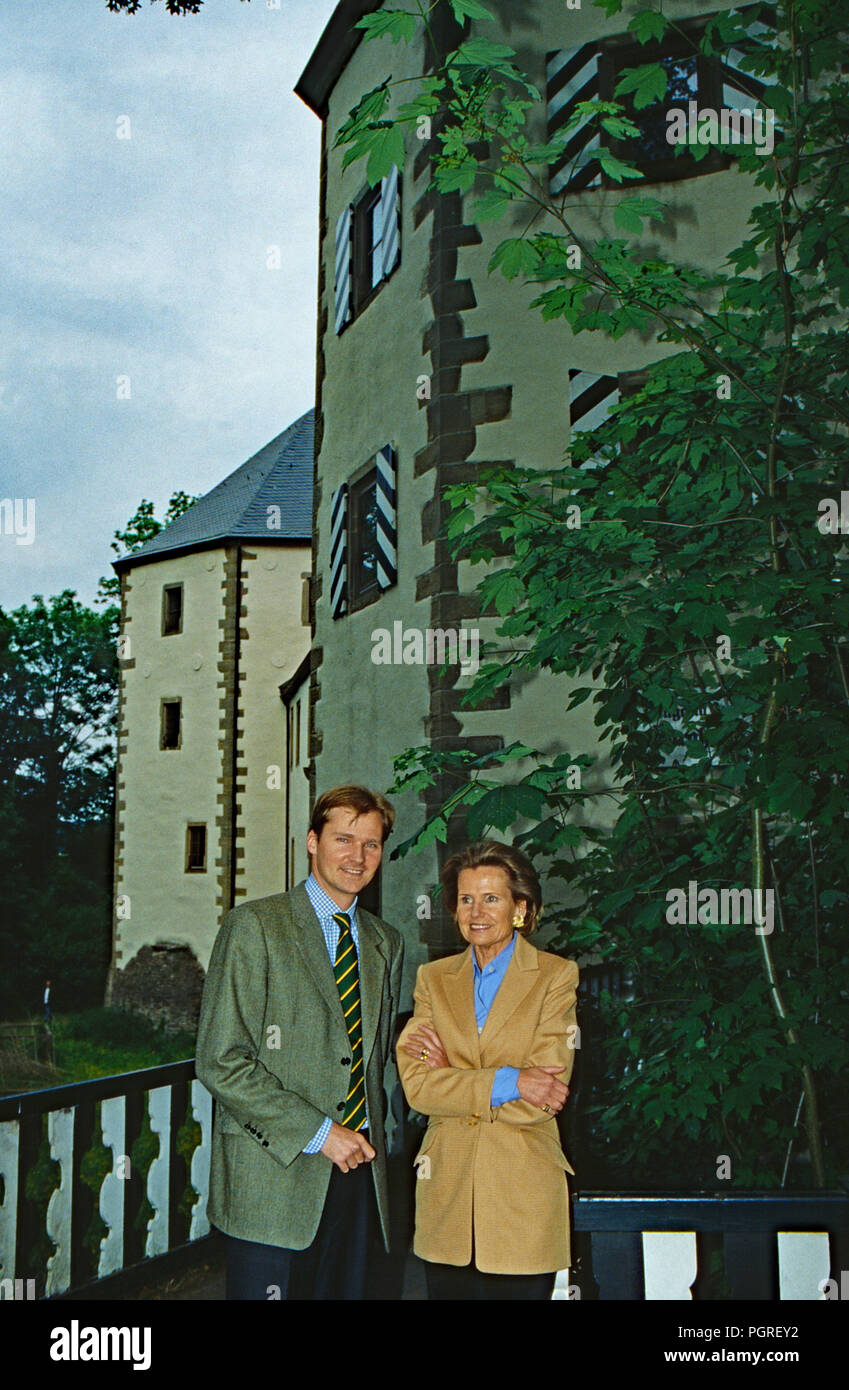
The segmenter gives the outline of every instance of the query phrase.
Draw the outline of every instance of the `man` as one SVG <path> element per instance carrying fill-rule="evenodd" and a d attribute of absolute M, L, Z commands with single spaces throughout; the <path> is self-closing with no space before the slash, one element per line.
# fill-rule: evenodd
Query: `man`
<path fill-rule="evenodd" d="M 359 786 L 341 786 L 322 794 L 315 803 L 306 844 L 312 861 L 310 877 L 289 892 L 238 905 L 227 914 L 214 944 L 206 980 L 197 1037 L 196 1074 L 217 1099 L 208 1212 L 210 1221 L 227 1235 L 227 1297 L 235 1299 L 363 1299 L 367 1292 L 369 1243 L 379 1227 L 388 1249 L 388 1201 L 384 1128 L 384 1068 L 390 1052 L 400 990 L 403 947 L 399 932 L 357 905 L 358 896 L 376 874 L 395 811 L 384 797 Z"/>
<path fill-rule="evenodd" d="M 48 978 L 45 983 L 45 987 L 43 999 L 44 1019 L 45 1028 L 49 1028 L 52 1022 L 52 1010 L 50 1001 L 51 987 L 51 982 Z"/>

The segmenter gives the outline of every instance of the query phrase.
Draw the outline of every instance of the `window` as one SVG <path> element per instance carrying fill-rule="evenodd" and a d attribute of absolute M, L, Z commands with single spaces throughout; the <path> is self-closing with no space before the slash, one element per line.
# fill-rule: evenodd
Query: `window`
<path fill-rule="evenodd" d="M 186 872 L 206 872 L 206 825 L 201 822 L 187 825 L 186 844 Z"/>
<path fill-rule="evenodd" d="M 351 486 L 349 494 L 349 531 L 350 553 L 349 595 L 353 607 L 360 606 L 371 597 L 377 596 L 377 485 L 376 468 L 368 472 L 359 482 Z"/>
<path fill-rule="evenodd" d="M 607 420 L 613 407 L 623 400 L 637 393 L 645 384 L 649 376 L 648 368 L 611 375 L 598 374 L 576 368 L 569 371 L 570 396 L 570 428 L 572 432 L 584 431 L 590 432 L 600 428 Z M 619 447 L 619 453 L 627 453 L 635 448 L 636 442 L 645 436 L 646 429 L 641 427 L 635 439 Z M 584 469 L 598 466 L 599 459 L 590 457 L 583 464 Z"/>
<path fill-rule="evenodd" d="M 693 101 L 697 110 L 749 112 L 764 103 L 771 79 L 747 72 L 747 56 L 757 47 L 774 43 L 775 17 L 770 5 L 743 6 L 746 35 L 718 56 L 707 56 L 698 51 L 701 35 L 710 16 L 683 22 L 678 33 L 666 32 L 661 43 L 634 44 L 627 35 L 588 42 L 577 48 L 556 50 L 547 55 L 546 89 L 548 138 L 553 141 L 574 117 L 580 102 L 599 100 L 618 101 L 641 131 L 642 141 L 618 140 L 600 129 L 596 118 L 588 117 L 566 138 L 561 159 L 549 169 L 549 189 L 552 196 L 603 186 L 623 188 L 605 176 L 595 154 L 602 140 L 615 156 L 628 159 L 640 168 L 648 181 L 664 181 L 699 175 L 729 166 L 734 150 L 709 148 L 706 156 L 697 161 L 688 152 L 677 155 L 667 138 L 666 112 L 678 108 L 689 118 Z M 660 62 L 666 70 L 669 83 L 664 97 L 639 110 L 634 107 L 632 95 L 614 92 L 624 70 Z M 633 191 L 633 186 L 626 183 L 624 191 Z"/>
<path fill-rule="evenodd" d="M 688 152 L 677 155 L 666 137 L 669 129 L 666 113 L 673 108 L 689 112 L 689 102 L 696 101 L 699 110 L 709 108 L 716 109 L 722 104 L 718 68 L 714 61 L 698 52 L 682 36 L 675 45 L 665 39 L 662 51 L 658 44 L 637 45 L 610 44 L 601 55 L 599 70 L 601 99 L 620 102 L 641 133 L 639 144 L 632 140 L 617 141 L 609 136 L 606 141 L 616 157 L 630 160 L 652 181 L 668 181 L 713 171 L 727 163 L 720 151 L 711 148 L 703 159 L 696 161 Z M 632 93 L 614 95 L 623 70 L 659 62 L 667 72 L 667 90 L 665 96 L 640 109 L 635 108 Z"/>
<path fill-rule="evenodd" d="M 181 745 L 181 699 L 165 699 L 161 701 L 160 749 L 178 749 Z"/>
<path fill-rule="evenodd" d="M 382 196 L 379 189 L 365 196 L 354 221 L 355 259 L 358 263 L 359 283 L 355 292 L 355 301 L 362 306 L 383 279 L 382 254 L 383 222 Z"/>
<path fill-rule="evenodd" d="M 330 591 L 332 616 L 337 619 L 350 610 L 355 611 L 378 599 L 381 593 L 397 582 L 397 499 L 396 495 L 397 457 L 392 446 L 387 443 L 350 481 L 341 485 L 332 496 L 330 535 Z"/>
<path fill-rule="evenodd" d="M 183 606 L 183 583 L 164 586 L 162 600 L 162 635 L 169 635 L 182 632 Z"/>
<path fill-rule="evenodd" d="M 299 698 L 295 705 L 295 749 L 294 760 L 295 766 L 299 766 L 301 759 L 301 702 Z"/>
<path fill-rule="evenodd" d="M 368 188 L 350 205 L 344 209 L 337 222 L 335 242 L 335 332 L 340 335 L 347 325 L 365 309 L 400 262 L 400 231 L 401 225 L 400 174 L 395 166 L 392 170 L 375 188 Z"/>

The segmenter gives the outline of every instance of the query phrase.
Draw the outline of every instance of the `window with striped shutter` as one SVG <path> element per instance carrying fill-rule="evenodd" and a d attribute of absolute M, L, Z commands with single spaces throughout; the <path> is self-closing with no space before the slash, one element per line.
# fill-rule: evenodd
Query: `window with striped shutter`
<path fill-rule="evenodd" d="M 554 140 L 574 116 L 580 102 L 599 99 L 599 67 L 600 45 L 596 42 L 548 53 L 546 91 L 548 140 Z M 549 189 L 552 197 L 567 191 L 579 191 L 586 188 L 599 186 L 601 179 L 600 164 L 591 154 L 599 148 L 600 141 L 593 118 L 588 116 L 573 129 L 566 140 L 562 156 L 549 169 Z"/>
<path fill-rule="evenodd" d="M 384 278 L 388 278 L 399 262 L 400 258 L 401 207 L 400 198 L 400 173 L 396 165 L 382 181 L 381 196 L 381 208 L 383 233 L 382 244 L 382 269 Z"/>
<path fill-rule="evenodd" d="M 693 101 L 700 111 L 726 109 L 748 112 L 766 104 L 769 86 L 777 79 L 746 72 L 752 54 L 760 44 L 775 42 L 775 9 L 770 3 L 744 6 L 738 12 L 746 24 L 746 35 L 719 56 L 707 56 L 698 47 L 706 23 L 717 16 L 701 16 L 686 20 L 658 42 L 641 45 L 619 35 L 548 53 L 546 79 L 547 139 L 563 143 L 563 153 L 549 169 L 549 190 L 552 197 L 601 186 L 605 180 L 598 157 L 593 157 L 603 143 L 617 157 L 634 163 L 648 181 L 666 181 L 705 175 L 726 167 L 741 147 L 726 143 L 712 149 L 698 162 L 689 153 L 677 154 L 667 139 L 666 111 L 674 108 L 688 112 Z M 617 96 L 615 90 L 623 70 L 659 62 L 667 71 L 668 85 L 665 97 L 638 109 L 629 95 Z M 600 132 L 598 117 L 586 116 L 567 132 L 581 102 L 592 100 L 618 101 L 641 132 L 641 140 L 620 140 Z"/>
<path fill-rule="evenodd" d="M 340 215 L 337 223 L 335 243 L 335 333 L 340 335 L 347 325 L 362 312 L 375 294 L 398 266 L 401 256 L 401 173 L 394 165 L 389 174 L 382 179 L 379 188 L 369 188 Z"/>
<path fill-rule="evenodd" d="M 579 369 L 569 369 L 570 393 L 570 428 L 572 432 L 596 430 L 606 421 L 612 408 L 620 399 L 618 376 L 598 374 Z M 583 467 L 593 466 L 590 460 Z"/>
<path fill-rule="evenodd" d="M 335 619 L 344 615 L 347 610 L 347 517 L 348 488 L 347 484 L 343 484 L 332 494 L 331 511 L 330 585 L 331 616 Z"/>
<path fill-rule="evenodd" d="M 722 84 L 722 105 L 737 110 L 750 110 L 759 105 L 763 106 L 769 87 L 778 81 L 774 75 L 761 76 L 745 70 L 749 59 L 759 43 L 767 42 L 774 45 L 776 22 L 774 9 L 770 6 L 755 5 L 745 8 L 740 12 L 744 15 L 751 10 L 751 17 L 745 28 L 749 41 L 732 47 L 723 55 L 720 65 Z"/>
<path fill-rule="evenodd" d="M 396 455 L 391 445 L 387 444 L 379 451 L 376 462 L 377 538 L 377 579 L 382 591 L 397 583 L 397 517 L 396 494 L 397 478 Z"/>
<path fill-rule="evenodd" d="M 335 243 L 335 332 L 339 335 L 353 316 L 353 255 L 352 251 L 353 221 L 352 209 L 348 206 L 340 216 L 337 223 Z"/>

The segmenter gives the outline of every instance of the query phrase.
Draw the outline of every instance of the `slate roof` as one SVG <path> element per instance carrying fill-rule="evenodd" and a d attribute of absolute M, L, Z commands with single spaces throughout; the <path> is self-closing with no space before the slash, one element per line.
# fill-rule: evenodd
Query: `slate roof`
<path fill-rule="evenodd" d="M 160 559 L 169 554 L 200 549 L 227 541 L 310 541 L 312 532 L 314 410 L 310 409 L 143 546 L 114 561 L 113 568 L 119 572 L 132 565 Z M 269 528 L 267 507 L 275 504 L 281 508 L 280 530 Z"/>

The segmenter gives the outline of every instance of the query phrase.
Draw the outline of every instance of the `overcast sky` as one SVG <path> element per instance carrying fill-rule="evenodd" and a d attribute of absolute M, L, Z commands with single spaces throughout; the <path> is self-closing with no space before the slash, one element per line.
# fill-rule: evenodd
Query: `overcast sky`
<path fill-rule="evenodd" d="M 292 91 L 337 0 L 281 0 L 277 10 L 262 0 L 209 0 L 197 16 L 169 17 L 163 3 L 145 4 L 135 16 L 108 13 L 104 0 L 2 0 L 0 7 L 0 280 L 0 498 L 35 499 L 33 544 L 18 544 L 0 516 L 0 605 L 7 608 L 71 587 L 89 604 L 112 557 L 108 543 L 146 496 L 161 516 L 174 489 L 203 494 L 313 404 L 319 150 L 320 122 Z M 280 247 L 281 269 L 268 268 L 269 248 Z"/>

